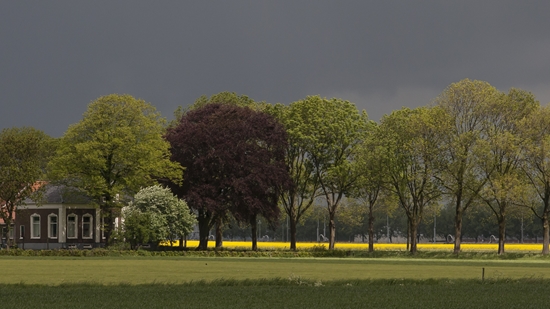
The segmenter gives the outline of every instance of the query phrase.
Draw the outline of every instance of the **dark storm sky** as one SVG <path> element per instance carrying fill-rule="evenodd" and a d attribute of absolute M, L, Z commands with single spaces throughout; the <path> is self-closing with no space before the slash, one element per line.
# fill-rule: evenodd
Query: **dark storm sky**
<path fill-rule="evenodd" d="M 342 98 L 353 102 L 375 120 L 401 106 L 415 107 L 428 104 L 451 83 L 465 78 L 485 80 L 504 92 L 512 86 L 531 91 L 543 105 L 550 102 L 550 1 L 323 1 L 260 1 L 17 1 L 0 1 L 0 127 L 32 126 L 60 138 L 70 124 L 78 122 L 91 101 L 109 93 L 126 93 L 150 102 L 169 120 L 178 105 L 187 106 L 200 96 L 229 91 L 247 95 L 255 100 L 287 104 L 311 95 Z"/>

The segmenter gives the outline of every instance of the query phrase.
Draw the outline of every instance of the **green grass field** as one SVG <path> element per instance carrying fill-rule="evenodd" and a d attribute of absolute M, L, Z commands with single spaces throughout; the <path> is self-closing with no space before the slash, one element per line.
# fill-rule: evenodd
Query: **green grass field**
<path fill-rule="evenodd" d="M 175 257 L 113 257 L 91 258 L 51 257 L 5 257 L 0 257 L 0 303 L 2 308 L 60 308 L 67 307 L 92 308 L 385 308 L 547 308 L 550 301 L 550 260 L 471 260 L 379 258 L 375 259 L 297 258 L 203 258 Z M 480 279 L 485 268 L 485 281 Z"/>
<path fill-rule="evenodd" d="M 131 284 L 148 284 L 152 283 L 175 284 L 201 280 L 208 281 L 223 279 L 243 280 L 299 277 L 304 279 L 325 281 L 338 280 L 413 279 L 481 279 L 483 267 L 486 279 L 510 279 L 537 278 L 550 279 L 550 260 L 473 260 L 417 259 L 385 259 L 381 258 L 371 259 L 349 258 L 231 258 L 147 257 L 108 257 L 86 258 L 44 257 L 0 257 L 0 268 L 2 272 L 0 283 L 12 284 L 17 283 L 55 285 L 66 283 Z"/>

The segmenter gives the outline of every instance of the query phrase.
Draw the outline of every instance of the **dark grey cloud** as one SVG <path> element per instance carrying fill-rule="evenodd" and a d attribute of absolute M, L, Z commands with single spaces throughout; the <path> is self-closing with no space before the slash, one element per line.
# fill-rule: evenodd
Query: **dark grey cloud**
<path fill-rule="evenodd" d="M 550 102 L 550 35 L 549 2 L 542 1 L 263 1 L 46 1 L 4 1 L 0 6 L 0 127 L 33 126 L 55 136 L 61 136 L 70 124 L 79 121 L 89 102 L 109 93 L 127 93 L 151 102 L 168 118 L 179 105 L 186 106 L 202 95 L 210 95 L 223 91 L 232 91 L 272 103 L 289 103 L 313 94 L 350 100 L 376 120 L 383 115 L 403 106 L 415 107 L 427 104 L 451 83 L 466 78 L 485 80 L 502 90 L 517 87 L 533 92 L 543 104 Z"/>

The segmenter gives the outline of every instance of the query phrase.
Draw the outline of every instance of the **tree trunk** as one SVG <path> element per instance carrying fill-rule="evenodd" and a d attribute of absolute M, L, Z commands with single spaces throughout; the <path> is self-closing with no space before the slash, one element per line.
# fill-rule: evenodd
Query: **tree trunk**
<path fill-rule="evenodd" d="M 335 246 L 335 232 L 336 234 L 335 225 L 335 212 L 329 212 L 329 250 L 334 250 Z"/>
<path fill-rule="evenodd" d="M 548 214 L 545 213 L 542 218 L 543 232 L 543 245 L 542 254 L 544 255 L 548 255 L 549 253 L 550 233 L 550 229 L 549 225 Z"/>
<path fill-rule="evenodd" d="M 374 219 L 373 208 L 371 205 L 369 208 L 368 231 L 369 243 L 369 252 L 373 252 L 374 250 Z"/>
<path fill-rule="evenodd" d="M 453 253 L 458 254 L 461 250 L 461 244 L 462 216 L 462 211 L 457 207 L 456 211 L 455 220 L 455 233 L 454 248 Z M 435 240 L 435 236 L 434 234 L 434 238 Z"/>
<path fill-rule="evenodd" d="M 104 206 L 102 210 L 101 208 L 103 215 L 104 213 L 104 226 L 103 226 L 105 238 L 105 247 L 108 247 L 111 242 L 111 239 L 114 222 L 113 217 L 113 213 L 112 209 L 106 206 Z"/>
<path fill-rule="evenodd" d="M 6 230 L 5 238 L 6 236 L 6 249 L 9 250 L 11 245 L 10 239 L 11 223 L 11 221 L 12 223 L 11 216 L 8 219 L 7 217 L 4 223 L 5 223 L 6 227 L 5 232 Z M 4 231 L 4 229 L 0 229 L 0 236 L 4 236 L 2 232 Z M 13 241 L 15 241 L 15 237 L 14 237 Z M 14 235 L 15 236 L 15 232 Z"/>
<path fill-rule="evenodd" d="M 498 221 L 499 229 L 498 251 L 498 255 L 501 255 L 505 253 L 505 247 L 504 249 L 505 241 L 505 234 L 506 224 L 505 217 L 503 216 L 501 216 Z"/>
<path fill-rule="evenodd" d="M 256 216 L 254 215 L 255 216 L 251 216 L 250 223 L 251 224 L 252 248 L 253 251 L 257 251 L 258 247 L 257 249 L 257 225 Z"/>
<path fill-rule="evenodd" d="M 201 215 L 199 212 L 199 215 L 197 219 L 199 228 L 199 245 L 196 250 L 207 250 L 208 244 L 209 231 L 210 229 L 209 225 L 210 219 L 208 215 Z"/>
<path fill-rule="evenodd" d="M 408 251 L 410 250 L 410 246 L 411 228 L 411 222 L 410 218 L 407 218 L 407 226 L 406 249 Z"/>
<path fill-rule="evenodd" d="M 221 221 L 221 219 L 218 219 L 216 225 L 216 230 L 215 239 L 216 243 L 215 244 L 215 248 L 219 249 L 222 248 L 223 244 L 223 235 L 222 230 L 223 224 Z"/>
<path fill-rule="evenodd" d="M 409 220 L 410 224 L 410 228 L 409 226 L 410 232 L 410 253 L 414 255 L 415 254 L 417 253 L 417 227 L 416 220 Z"/>
<path fill-rule="evenodd" d="M 296 245 L 297 239 L 296 241 L 297 225 L 297 221 L 295 217 L 296 216 L 289 216 L 290 230 L 290 249 L 292 250 L 296 250 Z"/>

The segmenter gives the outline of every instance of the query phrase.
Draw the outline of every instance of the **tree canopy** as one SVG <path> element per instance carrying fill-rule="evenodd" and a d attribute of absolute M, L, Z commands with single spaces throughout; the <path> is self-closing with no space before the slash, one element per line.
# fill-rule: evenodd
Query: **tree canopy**
<path fill-rule="evenodd" d="M 357 171 L 353 166 L 353 159 L 371 124 L 368 120 L 366 112 L 359 112 L 354 104 L 344 100 L 334 98 L 328 99 L 317 96 L 310 96 L 302 100 L 290 104 L 290 118 L 289 132 L 300 144 L 309 160 L 306 164 L 311 164 L 313 176 L 318 184 L 320 192 L 325 199 L 329 216 L 329 248 L 333 250 L 335 241 L 335 216 L 341 200 L 353 187 L 357 182 L 359 175 Z"/>
<path fill-rule="evenodd" d="M 157 243 L 163 240 L 171 240 L 180 239 L 192 232 L 196 220 L 192 215 L 186 203 L 182 200 L 173 195 L 170 189 L 156 185 L 141 189 L 134 197 L 134 199 L 125 211 L 124 234 L 126 238 L 134 248 L 139 244 L 145 244 L 151 242 Z"/>
<path fill-rule="evenodd" d="M 284 152 L 287 145 L 286 134 L 281 124 L 270 115 L 244 107 L 227 104 L 212 103 L 188 112 L 182 118 L 178 125 L 169 129 L 165 137 L 171 143 L 172 159 L 186 168 L 183 186 L 172 185 L 173 190 L 187 201 L 190 207 L 198 212 L 200 240 L 199 248 L 205 249 L 208 241 L 209 231 L 220 217 L 226 216 L 228 209 L 239 222 L 250 224 L 252 228 L 253 249 L 256 249 L 256 232 L 257 216 L 261 215 L 271 223 L 275 223 L 279 216 L 278 197 L 281 184 L 289 184 L 290 179 L 284 160 Z"/>
<path fill-rule="evenodd" d="M 113 94 L 102 97 L 91 103 L 80 122 L 70 126 L 62 138 L 56 155 L 49 166 L 50 175 L 53 179 L 81 189 L 100 204 L 106 218 L 105 234 L 109 240 L 113 207 L 118 206 L 117 196 L 123 197 L 132 195 L 142 187 L 154 184 L 159 178 L 166 178 L 178 181 L 181 177 L 181 166 L 170 160 L 169 144 L 162 137 L 165 121 L 151 104 L 128 95 Z"/>
<path fill-rule="evenodd" d="M 421 107 L 416 109 L 403 108 L 384 117 L 381 122 L 381 128 L 383 132 L 383 141 L 388 182 L 390 191 L 398 198 L 400 205 L 407 215 L 409 227 L 410 252 L 415 254 L 417 250 L 417 229 L 423 217 L 426 206 L 433 204 L 442 195 L 434 177 L 438 170 L 437 159 L 440 153 L 441 137 L 440 133 L 445 123 L 440 121 L 443 114 L 442 109 Z"/>
<path fill-rule="evenodd" d="M 6 224 L 9 233 L 13 220 L 16 207 L 32 194 L 37 193 L 40 187 L 36 182 L 40 180 L 44 180 L 44 169 L 53 151 L 54 144 L 54 140 L 41 131 L 30 127 L 23 127 L 21 128 L 11 128 L 3 129 L 0 133 L 0 217 Z"/>
<path fill-rule="evenodd" d="M 454 204 L 455 212 L 454 251 L 457 254 L 460 250 L 463 215 L 479 198 L 479 193 L 486 181 L 480 174 L 476 168 L 476 154 L 475 150 L 480 140 L 483 127 L 483 110 L 492 102 L 499 99 L 500 93 L 496 88 L 485 82 L 466 79 L 450 85 L 435 99 L 435 105 L 443 109 L 447 115 L 448 126 L 443 129 L 444 136 L 441 142 L 440 164 L 441 173 L 436 176 L 444 192 Z"/>

